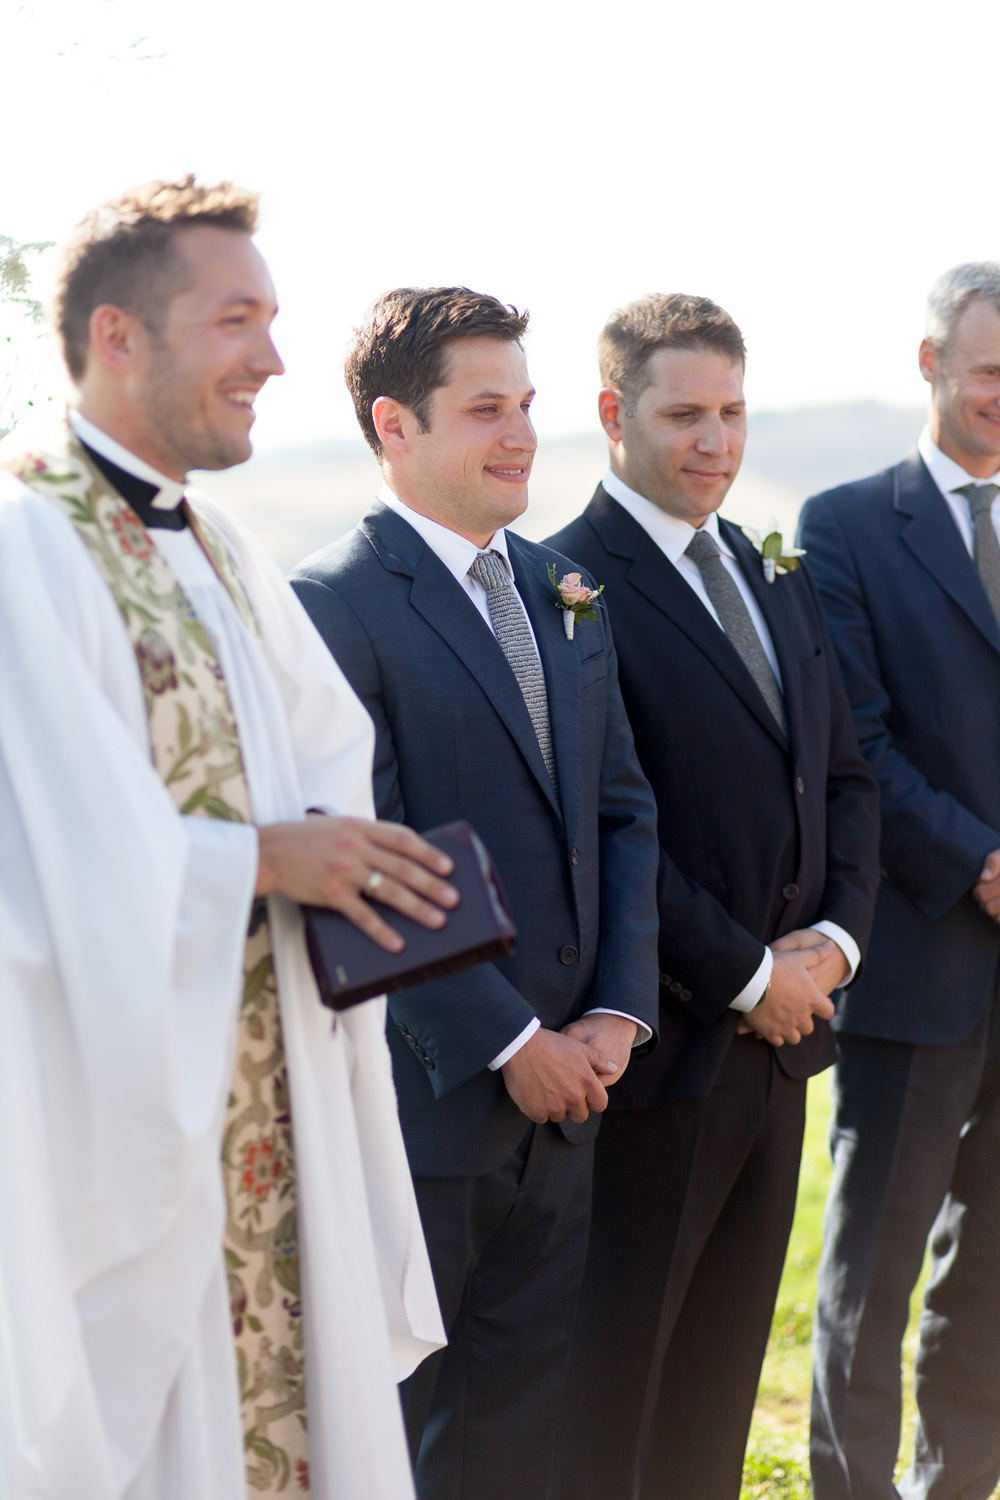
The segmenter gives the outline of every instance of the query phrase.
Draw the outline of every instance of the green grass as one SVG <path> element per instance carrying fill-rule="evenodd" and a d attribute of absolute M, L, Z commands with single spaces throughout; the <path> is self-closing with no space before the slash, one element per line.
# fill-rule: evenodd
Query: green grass
<path fill-rule="evenodd" d="M 795 1219 L 759 1389 L 744 1469 L 741 1500 L 808 1500 L 811 1494 L 808 1476 L 808 1432 L 811 1326 L 821 1239 L 821 1218 L 830 1178 L 826 1133 L 830 1110 L 829 1073 L 810 1082 L 806 1134 Z M 904 1421 L 898 1472 L 902 1472 L 911 1453 L 914 1418 L 912 1368 L 921 1298 L 927 1267 L 915 1291 L 904 1348 Z"/>

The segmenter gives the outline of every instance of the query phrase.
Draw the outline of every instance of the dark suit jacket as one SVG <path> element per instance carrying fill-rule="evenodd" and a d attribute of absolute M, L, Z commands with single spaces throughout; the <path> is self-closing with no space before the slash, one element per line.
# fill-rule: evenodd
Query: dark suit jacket
<path fill-rule="evenodd" d="M 617 682 L 616 660 L 606 619 L 579 622 L 573 642 L 567 641 L 547 569 L 553 562 L 561 575 L 574 566 L 554 552 L 506 533 L 516 584 L 535 631 L 546 680 L 559 786 L 555 796 L 520 689 L 499 644 L 463 589 L 407 521 L 377 501 L 353 534 L 298 566 L 292 584 L 376 724 L 375 789 L 378 814 L 425 829 L 462 817 L 472 822 L 492 854 L 510 900 L 519 936 L 514 956 L 393 995 L 388 1029 L 404 1132 L 413 1171 L 428 1175 L 479 1174 L 500 1165 L 524 1135 L 528 1124 L 488 1065 L 537 1015 L 544 1026 L 557 1030 L 595 1005 L 624 1011 L 656 1027 L 656 847 L 654 798 L 640 770 Z M 569 1138 L 591 1138 L 598 1123 L 594 1116 L 586 1127 L 566 1127 Z"/>
<path fill-rule="evenodd" d="M 946 502 L 918 455 L 882 473 L 809 499 L 802 513 L 801 534 L 840 659 L 861 745 L 879 783 L 882 807 L 881 886 L 866 973 L 847 995 L 837 1022 L 855 1033 L 925 1044 L 954 1042 L 968 1035 L 996 989 L 1000 928 L 981 912 L 970 893 L 988 852 L 1000 846 L 1000 627 Z"/>
<path fill-rule="evenodd" d="M 729 1005 L 758 969 L 766 942 L 824 917 L 841 925 L 865 951 L 877 879 L 877 801 L 872 778 L 859 754 L 837 666 L 810 581 L 803 569 L 765 583 L 759 557 L 737 526 L 719 522 L 746 575 L 772 635 L 782 675 L 790 742 L 788 748 L 741 658 L 681 575 L 637 522 L 599 486 L 585 513 L 549 541 L 587 567 L 602 584 L 619 654 L 622 689 L 640 760 L 656 794 L 660 845 L 659 893 L 661 985 L 660 1046 L 648 1060 L 639 1060 L 617 1087 L 614 1106 L 639 1107 L 710 1091 L 739 1019 Z M 812 1036 L 776 1052 L 784 1070 L 802 1078 L 830 1064 L 834 1048 L 827 1024 L 819 1021 Z"/>

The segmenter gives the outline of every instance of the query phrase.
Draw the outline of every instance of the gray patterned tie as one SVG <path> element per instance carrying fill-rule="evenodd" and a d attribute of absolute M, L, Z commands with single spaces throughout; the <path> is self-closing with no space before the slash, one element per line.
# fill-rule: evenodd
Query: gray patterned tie
<path fill-rule="evenodd" d="M 686 549 L 686 554 L 697 565 L 706 591 L 724 631 L 748 669 L 783 735 L 787 738 L 787 724 L 782 693 L 740 591 L 725 567 L 718 545 L 712 536 L 702 529 L 697 531 Z"/>
<path fill-rule="evenodd" d="M 1000 546 L 992 520 L 992 503 L 1000 491 L 1000 486 L 992 484 L 968 484 L 955 491 L 967 497 L 973 526 L 973 555 L 976 567 L 995 614 L 1000 621 Z"/>
<path fill-rule="evenodd" d="M 507 565 L 501 554 L 491 551 L 479 552 L 468 573 L 485 590 L 489 616 L 496 637 L 510 665 L 522 694 L 531 719 L 543 758 L 554 788 L 558 786 L 545 680 L 533 638 L 523 606 L 513 588 Z"/>

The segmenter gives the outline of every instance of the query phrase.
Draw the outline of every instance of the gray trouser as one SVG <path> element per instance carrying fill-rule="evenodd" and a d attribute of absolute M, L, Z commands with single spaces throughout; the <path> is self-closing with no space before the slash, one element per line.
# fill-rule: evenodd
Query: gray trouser
<path fill-rule="evenodd" d="M 967 1039 L 953 1045 L 928 1047 L 840 1034 L 831 1129 L 833 1180 L 826 1212 L 814 1334 L 811 1457 L 816 1500 L 987 1500 L 1000 1476 L 1000 1008 L 994 1005 Z M 916 1370 L 918 1421 L 914 1462 L 897 1492 L 892 1478 L 900 1437 L 901 1407 L 900 1355 L 910 1304 L 929 1234 L 934 1258 L 921 1324 Z"/>

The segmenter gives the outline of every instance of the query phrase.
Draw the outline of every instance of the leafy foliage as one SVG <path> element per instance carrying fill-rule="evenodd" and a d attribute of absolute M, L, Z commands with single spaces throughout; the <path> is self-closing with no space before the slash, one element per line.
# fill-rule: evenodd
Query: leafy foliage
<path fill-rule="evenodd" d="M 20 243 L 0 233 L 0 438 L 34 405 L 43 382 L 47 383 L 45 371 L 47 347 L 42 324 L 42 303 L 32 294 L 33 270 L 38 257 L 50 248 L 48 242 Z"/>

